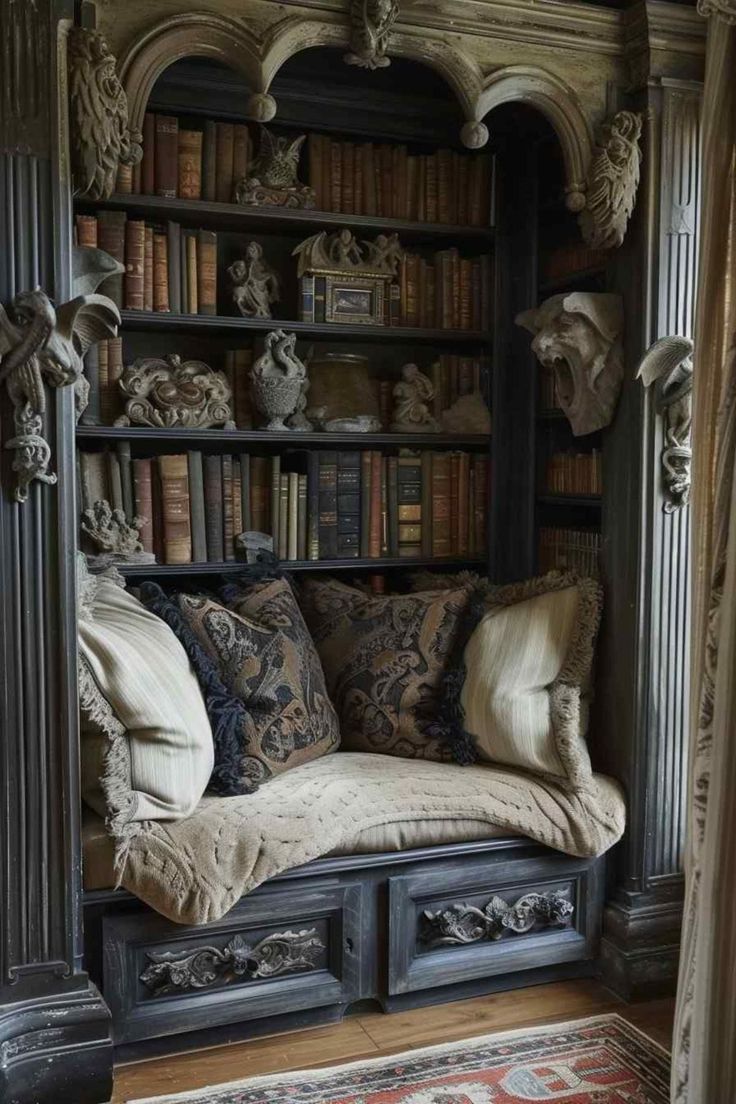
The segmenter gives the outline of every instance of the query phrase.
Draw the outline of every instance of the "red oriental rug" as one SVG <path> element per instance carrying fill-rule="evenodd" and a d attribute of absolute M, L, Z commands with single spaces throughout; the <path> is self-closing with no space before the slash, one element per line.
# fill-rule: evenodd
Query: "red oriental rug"
<path fill-rule="evenodd" d="M 520 1104 L 524 1102 L 555 1102 L 559 1104 L 668 1104 L 669 1056 L 658 1044 L 614 1014 L 539 1028 L 528 1028 L 336 1067 L 261 1077 L 177 1095 L 140 1100 L 131 1104 L 346 1104 Z"/>

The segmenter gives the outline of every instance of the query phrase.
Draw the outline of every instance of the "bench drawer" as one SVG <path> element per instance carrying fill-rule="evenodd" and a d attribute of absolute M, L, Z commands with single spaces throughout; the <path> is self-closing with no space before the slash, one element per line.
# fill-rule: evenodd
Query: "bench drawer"
<path fill-rule="evenodd" d="M 496 860 L 488 857 L 464 863 L 461 868 L 439 867 L 389 879 L 389 994 L 394 995 L 544 966 L 593 958 L 597 949 L 603 887 L 603 860 L 579 860 L 562 855 L 548 855 L 543 859 Z"/>
<path fill-rule="evenodd" d="M 346 1005 L 358 996 L 362 891 L 359 884 L 330 884 L 255 890 L 221 920 L 202 927 L 181 927 L 146 909 L 102 919 L 104 991 L 113 1016 L 114 1042 L 121 1043 L 328 1005 Z"/>

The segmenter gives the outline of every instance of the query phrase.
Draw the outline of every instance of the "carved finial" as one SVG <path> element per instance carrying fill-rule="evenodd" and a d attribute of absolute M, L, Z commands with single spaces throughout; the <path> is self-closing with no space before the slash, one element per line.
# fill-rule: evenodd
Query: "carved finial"
<path fill-rule="evenodd" d="M 489 132 L 486 124 L 481 121 L 475 120 L 467 120 L 463 126 L 460 133 L 461 140 L 464 146 L 469 149 L 479 149 L 486 145 L 489 137 Z"/>
<path fill-rule="evenodd" d="M 642 122 L 641 114 L 626 111 L 620 111 L 601 126 L 588 175 L 585 204 L 578 219 L 584 240 L 593 249 L 617 248 L 623 242 L 629 218 L 634 208 L 639 180 L 641 155 L 639 144 Z"/>
<path fill-rule="evenodd" d="M 693 369 L 693 341 L 686 336 L 666 336 L 655 342 L 644 356 L 637 371 L 637 376 L 647 388 L 656 382 L 655 411 L 663 417 L 665 443 L 661 458 L 663 480 L 667 497 L 663 510 L 670 513 L 688 504 L 691 484 L 691 463 L 692 457 L 691 440 Z"/>
<path fill-rule="evenodd" d="M 274 97 L 270 94 L 266 92 L 256 92 L 249 97 L 246 103 L 245 113 L 247 117 L 260 123 L 268 122 L 274 118 L 277 112 L 277 103 Z"/>
<path fill-rule="evenodd" d="M 68 56 L 70 96 L 70 135 L 72 168 L 75 193 L 95 200 L 108 198 L 114 190 L 119 164 L 136 165 L 142 158 L 142 134 L 129 128 L 127 98 L 116 72 L 116 60 L 100 32 L 75 26 L 69 33 Z"/>
<path fill-rule="evenodd" d="M 350 11 L 351 32 L 350 41 L 351 49 L 344 59 L 348 64 L 370 69 L 384 68 L 390 65 L 390 59 L 386 54 L 391 29 L 399 14 L 399 5 L 397 0 L 351 0 Z"/>

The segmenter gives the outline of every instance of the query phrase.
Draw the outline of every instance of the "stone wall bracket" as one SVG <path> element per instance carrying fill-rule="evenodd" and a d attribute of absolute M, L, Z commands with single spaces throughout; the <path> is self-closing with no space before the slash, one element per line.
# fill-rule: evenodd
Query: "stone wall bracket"
<path fill-rule="evenodd" d="M 646 388 L 655 383 L 655 412 L 663 418 L 664 444 L 661 455 L 662 476 L 666 499 L 663 509 L 668 513 L 672 513 L 689 503 L 692 453 L 691 442 L 693 370 L 693 341 L 687 336 L 666 336 L 655 342 L 644 355 L 636 373 Z"/>

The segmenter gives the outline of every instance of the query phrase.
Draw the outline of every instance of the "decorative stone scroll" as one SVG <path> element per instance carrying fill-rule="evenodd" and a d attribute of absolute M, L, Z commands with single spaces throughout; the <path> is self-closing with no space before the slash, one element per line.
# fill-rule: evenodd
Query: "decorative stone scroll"
<path fill-rule="evenodd" d="M 629 111 L 620 111 L 601 126 L 589 169 L 584 208 L 577 217 L 584 240 L 593 249 L 608 249 L 620 246 L 624 239 L 628 222 L 634 208 L 640 175 L 641 152 L 639 142 L 642 125 L 642 115 Z"/>
<path fill-rule="evenodd" d="M 390 66 L 390 59 L 386 54 L 390 33 L 399 13 L 399 5 L 397 0 L 351 0 L 350 9 L 351 32 L 350 37 L 350 52 L 343 58 L 347 64 L 373 70 Z"/>
<path fill-rule="evenodd" d="M 693 372 L 693 341 L 686 336 L 666 336 L 655 342 L 643 357 L 636 374 L 646 388 L 655 383 L 655 411 L 663 418 L 665 443 L 661 457 L 663 481 L 667 498 L 663 508 L 668 514 L 688 504 L 690 495 L 692 450 L 691 440 Z"/>
<path fill-rule="evenodd" d="M 458 902 L 436 912 L 426 910 L 422 913 L 419 942 L 428 946 L 453 945 L 465 945 L 488 940 L 500 940 L 506 931 L 516 934 L 526 934 L 536 926 L 566 926 L 574 913 L 574 906 L 561 891 L 553 891 L 549 893 L 528 893 L 518 899 L 513 905 L 496 895 L 482 908 Z"/>
<path fill-rule="evenodd" d="M 139 358 L 124 370 L 118 385 L 125 399 L 125 414 L 116 420 L 116 426 L 144 425 L 160 428 L 182 427 L 190 429 L 220 427 L 235 429 L 230 406 L 231 388 L 224 373 L 213 369 L 203 362 L 194 360 L 184 361 L 176 354 L 168 354 L 162 358 Z"/>
<path fill-rule="evenodd" d="M 535 335 L 531 346 L 543 366 L 554 371 L 558 398 L 576 436 L 585 435 L 607 426 L 613 419 L 623 379 L 623 306 L 621 297 L 614 294 L 575 292 L 550 297 L 537 308 L 521 312 L 515 322 Z"/>
<path fill-rule="evenodd" d="M 203 989 L 215 984 L 269 978 L 284 974 L 316 969 L 321 951 L 325 950 L 316 928 L 273 933 L 251 946 L 238 934 L 221 949 L 211 945 L 197 947 L 190 951 L 174 952 L 146 952 L 148 964 L 140 975 L 140 980 L 154 996 Z"/>
<path fill-rule="evenodd" d="M 142 134 L 128 126 L 128 106 L 126 94 L 117 76 L 116 61 L 101 33 L 87 28 L 74 27 L 69 31 L 68 50 L 70 100 L 70 147 L 75 194 L 83 195 L 94 200 L 107 199 L 114 191 L 119 165 L 136 165 L 142 158 Z"/>
<path fill-rule="evenodd" d="M 300 151 L 306 139 L 306 134 L 290 139 L 272 134 L 265 126 L 261 126 L 259 151 L 251 166 L 250 171 L 235 184 L 235 199 L 238 204 L 261 207 L 272 206 L 291 208 L 311 209 L 315 207 L 316 195 L 312 187 L 297 180 Z"/>

